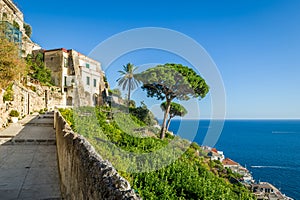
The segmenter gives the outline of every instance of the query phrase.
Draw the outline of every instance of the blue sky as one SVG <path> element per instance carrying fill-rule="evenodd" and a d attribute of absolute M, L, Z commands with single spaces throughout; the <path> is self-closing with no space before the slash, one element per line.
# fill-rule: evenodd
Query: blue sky
<path fill-rule="evenodd" d="M 74 49 L 87 54 L 101 42 L 113 35 L 129 29 L 144 27 L 161 27 L 176 30 L 194 39 L 205 48 L 216 64 L 223 78 L 227 100 L 227 118 L 300 118 L 300 28 L 299 24 L 300 16 L 300 0 L 245 0 L 241 1 L 235 0 L 224 1 L 218 0 L 192 0 L 187 3 L 183 1 L 160 1 L 156 0 L 148 1 L 104 1 L 94 0 L 77 2 L 68 0 L 62 1 L 28 1 L 14 0 L 24 13 L 25 19 L 33 28 L 32 39 L 46 49 L 65 47 Z M 137 65 L 142 65 L 146 63 L 157 63 L 172 62 L 172 56 L 157 52 L 150 52 L 148 56 L 137 54 L 129 55 L 121 59 L 118 64 L 132 62 Z M 201 116 L 206 118 L 210 116 L 210 98 L 208 97 L 200 102 Z M 115 82 L 113 75 L 111 82 Z"/>

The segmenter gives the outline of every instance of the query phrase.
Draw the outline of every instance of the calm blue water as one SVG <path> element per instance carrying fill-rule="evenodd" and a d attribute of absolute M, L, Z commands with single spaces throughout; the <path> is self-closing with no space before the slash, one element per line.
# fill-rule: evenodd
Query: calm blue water
<path fill-rule="evenodd" d="M 252 173 L 255 180 L 266 181 L 271 183 L 281 190 L 281 192 L 297 200 L 300 200 L 300 120 L 226 120 L 224 126 L 222 133 L 215 147 L 219 150 L 224 151 L 225 156 L 230 158 L 238 162 L 242 165 L 247 167 Z M 203 143 L 203 139 L 208 129 L 210 124 L 209 120 L 197 121 L 187 121 L 173 120 L 169 128 L 175 133 L 177 132 L 178 128 L 184 126 L 185 134 L 180 136 L 196 142 L 201 145 Z M 193 137 L 189 130 L 196 130 L 191 127 L 191 125 L 199 124 L 199 127 L 196 137 Z M 256 166 L 254 168 L 250 166 Z"/>

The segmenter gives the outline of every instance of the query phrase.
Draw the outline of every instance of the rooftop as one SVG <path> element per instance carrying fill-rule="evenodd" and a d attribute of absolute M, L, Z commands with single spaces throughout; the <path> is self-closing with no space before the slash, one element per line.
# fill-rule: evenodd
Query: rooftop
<path fill-rule="evenodd" d="M 210 151 L 217 153 L 218 153 L 217 149 L 216 148 L 212 148 L 212 150 Z"/>
<path fill-rule="evenodd" d="M 9 8 L 15 12 L 17 12 L 21 13 L 21 11 L 19 9 L 12 0 L 2 0 L 7 4 L 5 5 L 9 6 Z"/>
<path fill-rule="evenodd" d="M 238 163 L 228 158 L 227 158 L 223 160 L 222 163 L 224 165 L 230 165 L 235 166 L 240 165 Z"/>
<path fill-rule="evenodd" d="M 62 51 L 66 53 L 72 52 L 72 51 L 77 53 L 79 57 L 80 56 L 83 56 L 89 59 L 90 60 L 94 61 L 95 62 L 100 63 L 100 62 L 85 55 L 73 49 L 59 48 L 55 48 L 57 49 L 42 50 L 45 52 L 60 51 Z"/>

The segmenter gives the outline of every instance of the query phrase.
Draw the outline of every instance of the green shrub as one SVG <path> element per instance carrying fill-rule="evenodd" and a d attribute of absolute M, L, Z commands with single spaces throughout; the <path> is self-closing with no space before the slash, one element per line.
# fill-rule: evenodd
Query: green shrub
<path fill-rule="evenodd" d="M 134 108 L 136 107 L 131 107 L 129 108 L 129 112 L 134 116 L 140 120 L 138 121 L 140 121 L 149 126 L 156 124 L 156 121 L 154 120 L 154 116 L 146 106 L 147 105 L 143 104 L 141 106 Z"/>
<path fill-rule="evenodd" d="M 42 53 L 38 53 L 35 55 L 27 55 L 26 60 L 29 71 L 28 70 L 28 75 L 34 79 L 38 80 L 40 82 L 45 85 L 49 86 L 53 85 L 51 83 L 51 70 L 45 66 L 44 61 L 44 56 Z M 34 91 L 36 91 L 36 88 L 30 88 Z"/>
<path fill-rule="evenodd" d="M 3 96 L 3 102 L 8 101 L 13 101 L 14 99 L 14 93 L 12 88 L 13 84 L 10 84 L 6 89 L 6 90 Z"/>
<path fill-rule="evenodd" d="M 23 27 L 25 29 L 25 33 L 30 39 L 32 32 L 32 28 L 29 24 L 25 23 L 24 22 Z"/>
<path fill-rule="evenodd" d="M 19 113 L 17 110 L 11 110 L 9 114 L 9 116 L 14 117 L 19 117 L 20 114 Z"/>

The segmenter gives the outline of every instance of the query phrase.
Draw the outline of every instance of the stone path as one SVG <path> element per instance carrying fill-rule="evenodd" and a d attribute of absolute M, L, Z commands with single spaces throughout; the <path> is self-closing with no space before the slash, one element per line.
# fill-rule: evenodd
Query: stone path
<path fill-rule="evenodd" d="M 55 142 L 55 131 L 53 128 L 53 113 L 40 116 L 29 116 L 17 123 L 11 125 L 6 129 L 0 132 L 0 200 L 21 199 L 29 200 L 36 199 L 61 199 L 57 161 L 57 156 Z"/>

